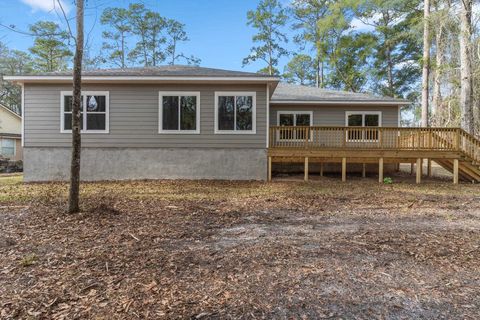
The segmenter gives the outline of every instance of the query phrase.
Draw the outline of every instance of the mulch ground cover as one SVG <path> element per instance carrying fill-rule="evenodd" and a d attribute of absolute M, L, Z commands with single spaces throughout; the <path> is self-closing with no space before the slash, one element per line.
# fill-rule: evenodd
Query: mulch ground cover
<path fill-rule="evenodd" d="M 68 186 L 62 183 L 24 184 L 19 182 L 0 184 L 0 319 L 6 319 L 336 319 L 480 319 L 480 186 L 468 184 L 455 185 L 437 180 L 414 186 L 410 177 L 396 177 L 392 185 L 380 185 L 373 179 L 353 179 L 343 184 L 335 177 L 307 183 L 291 181 L 263 182 L 183 181 L 153 181 L 86 183 L 82 185 L 82 213 L 74 215 L 64 214 Z"/>

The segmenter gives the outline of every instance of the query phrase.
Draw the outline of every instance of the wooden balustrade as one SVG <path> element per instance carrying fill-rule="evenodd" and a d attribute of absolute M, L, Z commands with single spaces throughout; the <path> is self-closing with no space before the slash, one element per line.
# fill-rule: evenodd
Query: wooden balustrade
<path fill-rule="evenodd" d="M 480 141 L 459 128 L 411 128 L 389 127 L 331 127 L 309 126 L 271 126 L 269 134 L 269 148 L 321 149 L 365 149 L 445 151 L 454 151 L 462 152 L 475 161 L 480 162 Z"/>

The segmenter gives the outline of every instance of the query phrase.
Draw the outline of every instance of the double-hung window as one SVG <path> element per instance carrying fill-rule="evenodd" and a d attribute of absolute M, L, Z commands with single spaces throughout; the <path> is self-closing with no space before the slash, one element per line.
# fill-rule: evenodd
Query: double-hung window
<path fill-rule="evenodd" d="M 346 125 L 349 127 L 366 127 L 364 128 L 353 128 L 348 130 L 348 140 L 353 141 L 378 141 L 378 130 L 374 127 L 381 127 L 381 121 L 382 123 L 381 115 L 382 115 L 380 111 L 365 111 L 357 112 L 347 111 L 346 114 Z"/>
<path fill-rule="evenodd" d="M 278 111 L 277 116 L 277 122 L 279 126 L 294 127 L 301 127 L 312 126 L 313 120 L 313 111 Z M 284 140 L 304 140 L 306 136 L 306 129 L 299 129 L 291 128 L 289 129 L 280 129 L 279 134 L 280 134 L 279 139 Z"/>
<path fill-rule="evenodd" d="M 200 133 L 200 92 L 159 92 L 159 133 L 177 133 L 196 134 Z"/>
<path fill-rule="evenodd" d="M 1 139 L 0 150 L 0 154 L 5 157 L 7 158 L 12 157 L 15 155 L 15 140 L 13 139 Z"/>
<path fill-rule="evenodd" d="M 81 96 L 80 118 L 81 133 L 109 133 L 109 92 L 99 91 L 84 91 Z M 72 92 L 61 92 L 61 132 L 70 133 L 72 129 L 72 107 L 73 99 Z"/>
<path fill-rule="evenodd" d="M 215 92 L 215 133 L 220 134 L 256 134 L 256 92 Z"/>

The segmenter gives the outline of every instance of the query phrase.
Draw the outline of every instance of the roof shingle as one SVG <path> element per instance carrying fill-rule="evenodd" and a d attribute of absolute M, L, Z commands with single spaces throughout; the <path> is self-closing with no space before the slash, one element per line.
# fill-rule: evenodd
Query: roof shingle
<path fill-rule="evenodd" d="M 320 88 L 284 83 L 279 83 L 272 96 L 271 103 L 293 101 L 298 102 L 302 101 L 311 103 L 316 102 L 374 102 L 397 103 L 401 104 L 410 103 L 406 100 L 388 97 L 377 96 L 372 94 L 358 93 L 343 91 L 329 90 Z"/>
<path fill-rule="evenodd" d="M 83 76 L 126 76 L 157 77 L 168 77 L 172 76 L 187 77 L 255 77 L 262 78 L 271 76 L 265 74 L 218 69 L 195 66 L 179 65 L 164 65 L 166 66 L 147 67 L 129 68 L 119 69 L 121 68 L 107 69 L 85 70 L 82 73 Z M 31 76 L 71 76 L 73 71 L 69 70 L 70 71 L 55 72 L 39 73 L 31 74 Z"/>

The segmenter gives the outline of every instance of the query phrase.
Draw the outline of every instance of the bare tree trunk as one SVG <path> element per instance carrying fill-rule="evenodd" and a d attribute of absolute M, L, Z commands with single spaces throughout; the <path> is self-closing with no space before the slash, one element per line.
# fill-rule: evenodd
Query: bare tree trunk
<path fill-rule="evenodd" d="M 387 46 L 386 54 L 387 62 L 387 74 L 388 92 L 388 96 L 393 97 L 395 96 L 395 91 L 393 77 L 393 64 L 391 56 L 391 50 L 389 46 Z"/>
<path fill-rule="evenodd" d="M 469 133 L 474 134 L 473 94 L 472 71 L 472 63 L 471 59 L 472 49 L 471 43 L 472 37 L 472 23 L 471 19 L 472 13 L 472 6 L 473 0 L 460 0 L 461 7 L 460 16 L 461 23 L 460 30 L 460 70 L 461 82 L 460 97 L 461 119 L 461 125 L 463 129 Z"/>
<path fill-rule="evenodd" d="M 436 126 L 441 125 L 445 122 L 443 118 L 444 116 L 442 110 L 442 103 L 441 84 L 443 73 L 442 67 L 444 60 L 444 51 L 445 49 L 443 35 L 443 25 L 439 25 L 436 34 L 435 38 L 436 46 L 436 56 L 435 75 L 433 87 L 432 108 L 433 106 L 433 116 Z"/>
<path fill-rule="evenodd" d="M 82 64 L 84 40 L 84 0 L 76 0 L 76 27 L 77 31 L 76 44 L 76 48 L 74 60 L 73 75 L 73 93 L 72 116 L 72 148 L 71 171 L 68 210 L 69 213 L 75 213 L 79 212 L 79 200 L 80 178 L 81 137 L 80 113 L 81 99 L 81 80 Z"/>
<path fill-rule="evenodd" d="M 430 0 L 424 0 L 424 19 L 423 26 L 424 24 L 423 41 L 423 60 L 422 83 L 422 87 L 421 118 L 421 123 L 422 127 L 428 127 L 429 121 L 429 109 L 429 82 L 430 60 L 430 4 Z"/>

